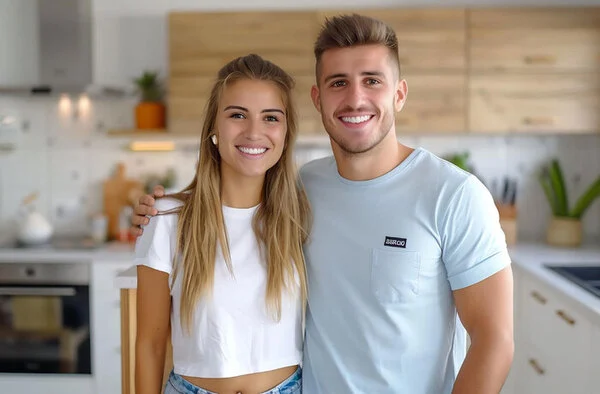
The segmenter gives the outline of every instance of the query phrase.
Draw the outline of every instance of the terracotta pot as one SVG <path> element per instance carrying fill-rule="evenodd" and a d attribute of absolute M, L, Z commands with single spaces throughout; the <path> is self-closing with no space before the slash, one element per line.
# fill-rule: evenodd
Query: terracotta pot
<path fill-rule="evenodd" d="M 165 119 L 166 109 L 164 104 L 155 102 L 141 102 L 135 107 L 136 127 L 138 129 L 164 129 L 166 124 Z"/>
<path fill-rule="evenodd" d="M 553 217 L 550 221 L 547 230 L 547 243 L 554 246 L 563 247 L 576 247 L 582 244 L 582 224 L 579 219 L 562 217 Z"/>

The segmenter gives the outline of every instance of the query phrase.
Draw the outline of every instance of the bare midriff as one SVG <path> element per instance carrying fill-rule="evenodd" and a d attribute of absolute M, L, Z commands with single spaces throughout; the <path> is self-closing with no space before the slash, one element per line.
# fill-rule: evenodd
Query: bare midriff
<path fill-rule="evenodd" d="M 226 378 L 203 378 L 187 376 L 181 376 L 187 381 L 196 386 L 208 391 L 220 394 L 258 394 L 266 392 L 274 388 L 292 375 L 299 366 L 290 366 L 274 370 Z"/>

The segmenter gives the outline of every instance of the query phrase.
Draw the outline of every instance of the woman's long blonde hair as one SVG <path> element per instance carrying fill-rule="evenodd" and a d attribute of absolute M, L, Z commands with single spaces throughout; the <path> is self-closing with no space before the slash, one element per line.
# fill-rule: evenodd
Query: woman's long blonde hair
<path fill-rule="evenodd" d="M 253 229 L 261 248 L 261 253 L 266 260 L 267 272 L 266 308 L 277 321 L 281 318 L 282 294 L 284 290 L 295 291 L 296 273 L 299 278 L 303 311 L 306 304 L 307 293 L 306 272 L 302 246 L 308 235 L 310 224 L 310 210 L 308 200 L 299 179 L 293 156 L 294 143 L 297 137 L 297 115 L 293 101 L 292 92 L 295 84 L 293 78 L 279 67 L 255 54 L 252 54 L 232 60 L 219 71 L 206 107 L 201 135 L 200 154 L 194 179 L 183 191 L 170 195 L 184 202 L 178 211 L 177 252 L 173 282 L 183 268 L 180 314 L 182 327 L 191 328 L 195 306 L 201 297 L 210 296 L 214 282 L 215 260 L 219 243 L 228 267 L 232 272 L 227 235 L 222 212 L 222 203 L 220 193 L 220 157 L 217 147 L 209 142 L 215 126 L 220 98 L 227 84 L 243 79 L 274 82 L 280 89 L 286 112 L 287 133 L 281 158 L 266 174 L 262 192 L 262 199 L 253 219 Z"/>

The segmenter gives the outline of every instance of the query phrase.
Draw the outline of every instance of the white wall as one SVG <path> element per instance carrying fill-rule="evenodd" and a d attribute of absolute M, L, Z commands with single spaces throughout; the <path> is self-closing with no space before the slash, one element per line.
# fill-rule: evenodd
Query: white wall
<path fill-rule="evenodd" d="M 134 100 L 107 101 L 93 101 L 88 111 L 81 112 L 79 119 L 74 119 L 71 111 L 55 99 L 39 98 L 13 98 L 0 96 L 0 115 L 11 115 L 17 119 L 15 130 L 17 148 L 12 151 L 0 151 L 0 241 L 14 233 L 18 207 L 22 199 L 31 192 L 38 191 L 41 197 L 36 206 L 51 219 L 60 234 L 79 234 L 86 231 L 89 215 L 102 210 L 102 182 L 107 178 L 118 161 L 124 161 L 129 176 L 142 178 L 149 173 L 163 174 L 168 167 L 173 167 L 178 173 L 178 187 L 183 187 L 190 181 L 195 171 L 197 139 L 193 136 L 183 142 L 177 141 L 179 151 L 168 153 L 133 153 L 125 150 L 126 140 L 106 137 L 106 130 L 117 127 L 132 127 Z M 451 153 L 470 151 L 475 169 L 487 183 L 506 174 L 517 178 L 519 183 L 518 207 L 520 211 L 518 222 L 520 239 L 542 240 L 550 210 L 536 179 L 540 164 L 556 155 L 563 165 L 572 201 L 600 174 L 600 136 L 477 136 L 453 135 L 448 136 L 406 137 L 401 140 L 411 146 L 422 146 L 441 156 Z M 596 202 L 584 219 L 586 235 L 600 240 L 600 200 Z M 319 148 L 309 147 L 296 149 L 299 163 L 331 153 L 327 144 Z M 0 127 L 0 146 L 8 129 Z"/>
<path fill-rule="evenodd" d="M 93 0 L 95 22 L 94 37 L 94 80 L 98 83 L 110 85 L 131 85 L 131 78 L 139 74 L 145 69 L 156 69 L 167 75 L 167 30 L 166 19 L 168 12 L 176 10 L 223 10 L 234 11 L 267 9 L 271 10 L 332 8 L 353 10 L 351 9 L 386 7 L 410 7 L 497 6 L 518 5 L 522 6 L 565 5 L 600 5 L 600 0 L 430 0 L 253 0 Z"/>

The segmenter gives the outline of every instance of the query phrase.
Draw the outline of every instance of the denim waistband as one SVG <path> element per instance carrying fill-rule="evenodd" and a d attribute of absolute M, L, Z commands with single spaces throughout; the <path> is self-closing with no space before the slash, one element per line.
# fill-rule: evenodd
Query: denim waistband
<path fill-rule="evenodd" d="M 302 373 L 301 367 L 298 367 L 294 373 L 274 388 L 261 394 L 291 394 L 300 393 Z M 177 374 L 172 370 L 170 373 L 167 385 L 171 385 L 176 391 L 182 394 L 217 394 L 197 386 L 196 386 L 184 379 L 181 375 Z"/>

